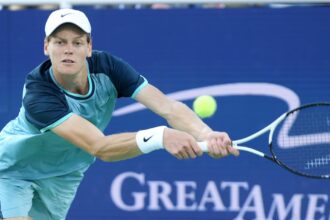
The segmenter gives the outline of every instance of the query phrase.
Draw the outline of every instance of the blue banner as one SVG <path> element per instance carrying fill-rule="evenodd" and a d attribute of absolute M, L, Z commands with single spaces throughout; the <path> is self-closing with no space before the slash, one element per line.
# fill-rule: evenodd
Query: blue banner
<path fill-rule="evenodd" d="M 218 104 L 217 112 L 213 117 L 203 120 L 214 129 L 228 132 L 233 140 L 242 138 L 266 126 L 284 112 L 303 104 L 329 100 L 330 90 L 330 27 L 330 7 L 290 7 L 277 9 L 269 8 L 256 8 L 168 10 L 105 10 L 83 9 L 91 19 L 94 49 L 109 51 L 127 61 L 146 77 L 151 83 L 173 98 L 182 101 L 190 107 L 196 96 L 207 94 L 215 96 Z M 268 161 L 251 154 L 242 152 L 238 158 L 232 156 L 216 160 L 205 155 L 194 160 L 179 161 L 164 151 L 158 151 L 134 159 L 112 163 L 97 162 L 88 170 L 68 215 L 68 220 L 139 219 L 175 220 L 220 219 L 330 219 L 330 181 L 309 179 L 294 175 Z M 46 58 L 43 54 L 44 23 L 50 11 L 27 10 L 23 11 L 0 11 L 1 45 L 0 58 L 0 116 L 1 127 L 16 116 L 21 104 L 21 94 L 25 75 Z M 165 124 L 164 120 L 130 99 L 119 99 L 111 124 L 106 130 L 107 134 L 139 130 Z M 269 152 L 267 135 L 248 144 L 264 152 Z"/>

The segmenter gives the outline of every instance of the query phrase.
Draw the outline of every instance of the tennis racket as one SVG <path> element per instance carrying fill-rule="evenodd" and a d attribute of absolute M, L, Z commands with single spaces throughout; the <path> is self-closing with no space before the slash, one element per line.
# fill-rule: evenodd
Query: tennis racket
<path fill-rule="evenodd" d="M 232 142 L 232 146 L 238 149 L 238 150 L 248 152 L 267 159 L 296 174 L 307 177 L 313 178 L 330 179 L 330 103 L 313 103 L 298 107 L 283 114 L 270 124 L 257 132 L 242 139 L 236 140 Z M 270 154 L 268 155 L 256 149 L 242 145 L 268 132 L 269 134 L 268 142 Z M 204 152 L 208 152 L 207 143 L 205 142 L 199 142 L 200 147 Z"/>

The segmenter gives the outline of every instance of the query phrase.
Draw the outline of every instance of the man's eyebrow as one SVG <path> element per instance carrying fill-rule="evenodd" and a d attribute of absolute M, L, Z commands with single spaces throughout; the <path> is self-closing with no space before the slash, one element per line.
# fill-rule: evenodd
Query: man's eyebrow
<path fill-rule="evenodd" d="M 53 37 L 64 41 L 68 39 L 66 39 L 56 35 L 53 36 Z M 82 34 L 76 37 L 74 37 L 75 41 L 77 39 L 80 39 L 84 37 L 84 35 Z"/>

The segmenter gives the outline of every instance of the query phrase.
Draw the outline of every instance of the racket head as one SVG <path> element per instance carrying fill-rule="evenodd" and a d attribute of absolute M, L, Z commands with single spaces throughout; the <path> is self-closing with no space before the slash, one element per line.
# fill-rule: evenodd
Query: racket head
<path fill-rule="evenodd" d="M 313 178 L 330 179 L 330 103 L 325 102 L 323 103 L 314 103 L 302 106 L 287 112 L 285 116 L 272 130 L 269 137 L 269 145 L 271 153 L 275 162 L 293 173 L 307 177 Z"/>

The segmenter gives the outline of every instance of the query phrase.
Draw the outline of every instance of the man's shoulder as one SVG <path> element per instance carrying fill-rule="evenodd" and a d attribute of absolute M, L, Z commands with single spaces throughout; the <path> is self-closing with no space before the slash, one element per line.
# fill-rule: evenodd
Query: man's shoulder
<path fill-rule="evenodd" d="M 112 56 L 109 52 L 97 50 L 93 50 L 92 52 L 92 56 L 88 58 L 94 60 L 104 59 L 108 59 L 112 57 Z"/>
<path fill-rule="evenodd" d="M 92 53 L 92 56 L 87 58 L 88 63 L 89 65 L 90 73 L 109 73 L 113 69 L 113 65 L 114 59 L 112 55 L 110 53 L 103 51 L 94 50 Z"/>
<path fill-rule="evenodd" d="M 25 81 L 24 92 L 24 98 L 29 97 L 32 93 L 33 95 L 34 99 L 36 95 L 44 96 L 46 94 L 55 94 L 61 93 L 61 89 L 57 86 L 56 85 L 52 79 L 51 72 L 50 74 L 51 63 L 48 59 L 46 61 L 42 63 L 27 74 Z"/>
<path fill-rule="evenodd" d="M 42 81 L 47 80 L 45 81 L 49 80 L 49 72 L 51 65 L 51 64 L 50 60 L 47 60 L 45 61 L 36 67 L 28 73 L 26 79 L 27 81 L 34 80 Z"/>

